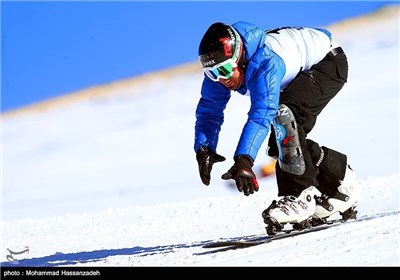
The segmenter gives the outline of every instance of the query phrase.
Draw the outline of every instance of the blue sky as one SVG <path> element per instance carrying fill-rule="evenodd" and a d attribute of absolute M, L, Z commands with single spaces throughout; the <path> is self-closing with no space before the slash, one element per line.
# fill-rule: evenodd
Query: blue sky
<path fill-rule="evenodd" d="M 292 25 L 315 26 L 325 26 L 340 20 L 371 12 L 394 1 L 215 1 L 69 1 L 62 2 L 50 1 L 39 2 L 32 1 L 1 1 L 1 112 L 19 108 L 26 105 L 95 85 L 104 84 L 117 80 L 197 60 L 198 44 L 203 34 L 210 24 L 216 21 L 231 23 L 241 20 L 252 22 L 266 28 Z"/>

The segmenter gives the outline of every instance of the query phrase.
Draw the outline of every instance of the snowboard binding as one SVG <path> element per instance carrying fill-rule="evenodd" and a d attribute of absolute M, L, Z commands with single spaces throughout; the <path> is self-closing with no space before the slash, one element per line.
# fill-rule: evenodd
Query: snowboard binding
<path fill-rule="evenodd" d="M 291 231 L 301 231 L 310 228 L 315 227 L 326 224 L 331 224 L 336 223 L 339 221 L 343 223 L 351 219 L 356 220 L 358 211 L 356 209 L 356 205 L 350 208 L 343 212 L 340 212 L 341 218 L 332 220 L 328 220 L 328 217 L 322 219 L 314 215 L 307 219 L 299 223 L 289 223 L 292 225 L 292 229 L 288 230 L 283 230 L 286 224 L 282 224 L 272 217 L 267 214 L 269 209 L 275 205 L 277 201 L 274 201 L 269 208 L 263 211 L 262 215 L 264 219 L 264 223 L 268 226 L 265 227 L 267 235 L 272 236 L 283 232 L 287 233 Z"/>
<path fill-rule="evenodd" d="M 264 219 L 264 223 L 268 225 L 265 227 L 267 234 L 267 235 L 271 236 L 283 232 L 284 228 L 286 224 L 282 224 L 280 223 L 275 219 L 271 217 L 267 217 L 265 218 Z M 291 223 L 292 226 L 292 230 L 295 230 L 300 231 L 309 228 L 313 227 L 313 222 L 312 224 L 313 218 L 311 217 L 299 223 Z M 289 231 L 284 231 L 287 232 Z"/>

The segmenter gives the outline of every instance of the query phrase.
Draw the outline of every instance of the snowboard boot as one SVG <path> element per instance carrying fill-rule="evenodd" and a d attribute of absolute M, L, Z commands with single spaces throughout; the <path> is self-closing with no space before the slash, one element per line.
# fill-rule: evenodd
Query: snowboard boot
<path fill-rule="evenodd" d="M 303 191 L 298 197 L 292 196 L 291 195 L 283 197 L 278 201 L 274 200 L 270 206 L 261 213 L 265 224 L 267 224 L 266 230 L 268 235 L 273 235 L 280 232 L 284 228 L 285 224 L 292 224 L 293 229 L 304 229 L 312 226 L 311 222 L 316 209 L 316 200 L 321 194 L 317 188 L 311 186 Z"/>
<path fill-rule="evenodd" d="M 358 182 L 357 183 L 355 172 L 347 165 L 345 176 L 343 180 L 344 181 L 340 181 L 340 185 L 335 192 L 329 195 L 324 194 L 319 197 L 316 201 L 315 218 L 320 219 L 320 223 L 322 223 L 335 213 L 340 213 L 343 219 L 343 220 L 354 219 L 356 218 L 357 211 L 355 210 L 360 194 L 360 190 Z M 317 221 L 313 221 L 318 223 Z"/>

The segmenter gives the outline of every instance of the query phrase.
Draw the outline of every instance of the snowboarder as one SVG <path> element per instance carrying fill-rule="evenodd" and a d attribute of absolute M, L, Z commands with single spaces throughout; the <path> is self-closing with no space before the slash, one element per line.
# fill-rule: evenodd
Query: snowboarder
<path fill-rule="evenodd" d="M 201 180 L 206 185 L 210 185 L 211 171 L 214 163 L 221 162 L 226 159 L 216 152 L 220 132 L 224 119 L 224 110 L 231 96 L 231 90 L 250 97 L 250 106 L 247 121 L 244 126 L 233 156 L 234 164 L 221 178 L 225 180 L 233 179 L 238 190 L 247 196 L 259 190 L 259 185 L 255 174 L 252 169 L 260 147 L 269 134 L 267 155 L 276 159 L 276 173 L 279 201 L 274 200 L 270 206 L 262 212 L 262 216 L 271 234 L 282 229 L 285 224 L 290 223 L 299 228 L 308 226 L 314 218 L 325 219 L 337 212 L 348 218 L 355 218 L 355 209 L 359 196 L 359 190 L 354 172 L 348 164 L 346 155 L 311 140 L 306 136 L 314 127 L 317 117 L 328 103 L 341 89 L 347 81 L 348 73 L 348 63 L 344 50 L 332 39 L 332 35 L 327 29 L 302 27 L 283 27 L 269 30 L 265 30 L 253 24 L 241 21 L 231 25 L 217 21 L 209 27 L 201 39 L 198 52 L 201 65 L 205 75 L 202 83 L 201 96 L 196 109 L 195 137 L 194 146 Z"/>

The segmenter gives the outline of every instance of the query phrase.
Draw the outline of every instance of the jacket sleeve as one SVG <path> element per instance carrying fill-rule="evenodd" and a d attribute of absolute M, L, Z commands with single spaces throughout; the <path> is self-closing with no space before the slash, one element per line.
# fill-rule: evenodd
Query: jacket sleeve
<path fill-rule="evenodd" d="M 281 84 L 285 71 L 285 65 L 282 59 L 274 53 L 263 50 L 259 56 L 260 60 L 254 59 L 249 66 L 246 75 L 250 75 L 248 87 L 250 91 L 251 105 L 248 115 L 248 119 L 243 129 L 237 148 L 235 152 L 235 156 L 242 155 L 249 155 L 254 161 L 262 144 L 270 131 L 270 125 L 278 111 Z"/>
<path fill-rule="evenodd" d="M 220 83 L 211 81 L 208 77 L 204 76 L 201 91 L 201 97 L 197 106 L 196 111 L 195 136 L 194 150 L 197 151 L 202 146 L 208 146 L 212 151 L 216 152 L 219 137 L 219 133 L 224 120 L 224 111 L 231 96 L 230 90 L 221 84 Z"/>

